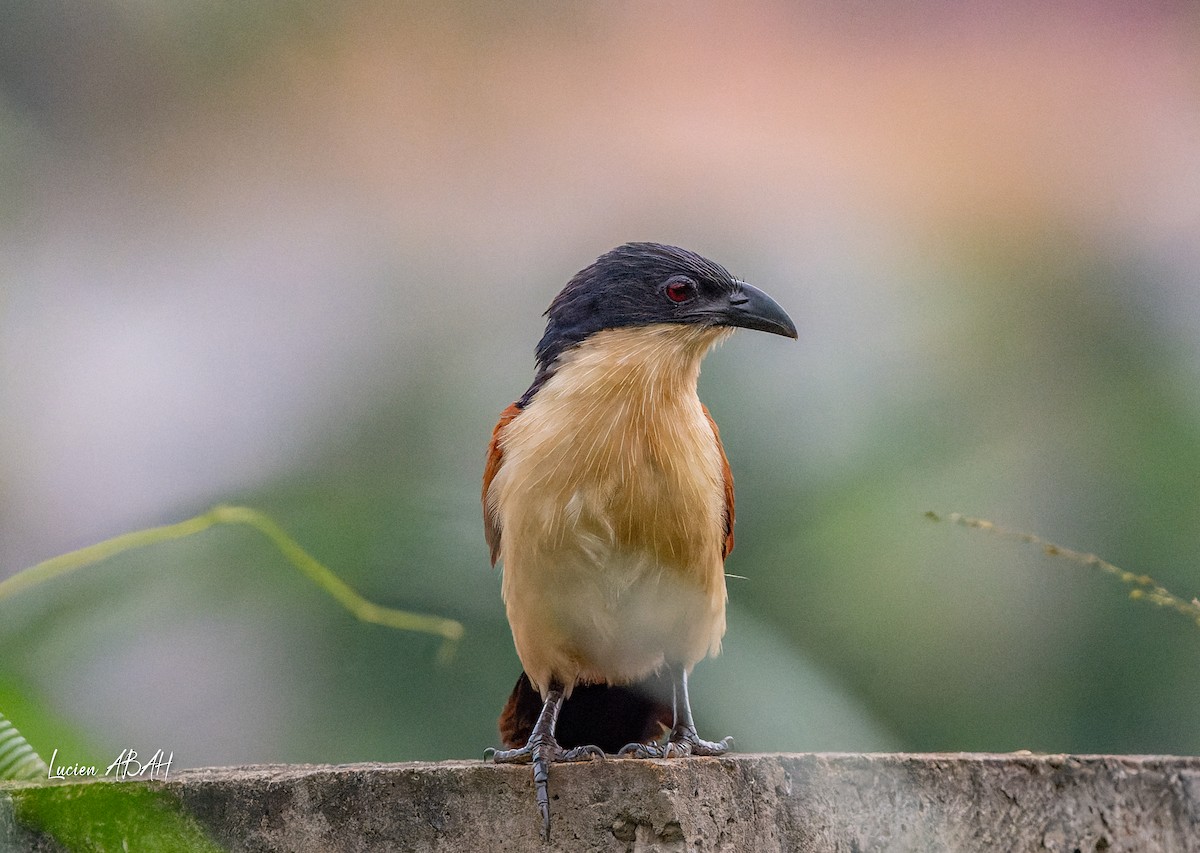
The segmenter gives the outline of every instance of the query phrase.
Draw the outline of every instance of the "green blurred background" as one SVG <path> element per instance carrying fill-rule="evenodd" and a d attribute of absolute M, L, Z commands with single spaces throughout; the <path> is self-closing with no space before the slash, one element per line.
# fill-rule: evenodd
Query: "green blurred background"
<path fill-rule="evenodd" d="M 1117 582 L 1011 542 L 922 519 L 925 509 L 981 515 L 1150 574 L 1188 599 L 1200 589 L 1200 9 L 1193 3 L 640 3 L 44 0 L 0 3 L 0 576 L 118 533 L 184 518 L 220 501 L 258 506 L 370 599 L 460 619 L 467 634 L 450 665 L 436 664 L 437 639 L 357 623 L 248 530 L 226 529 L 123 556 L 0 603 L 0 708 L 44 755 L 99 763 L 127 748 L 174 751 L 175 767 L 256 762 L 330 762 L 475 757 L 495 741 L 495 717 L 519 669 L 482 536 L 478 489 L 485 443 L 498 413 L 527 387 L 545 305 L 573 272 L 610 247 L 630 239 L 677 243 L 712 257 L 777 298 L 798 322 L 800 343 L 743 333 L 707 360 L 700 390 L 719 423 L 738 483 L 738 546 L 730 563 L 730 625 L 723 656 L 698 666 L 692 684 L 705 736 L 734 735 L 740 750 L 1006 750 L 1193 753 L 1200 749 L 1200 628 L 1174 613 L 1131 601 Z"/>

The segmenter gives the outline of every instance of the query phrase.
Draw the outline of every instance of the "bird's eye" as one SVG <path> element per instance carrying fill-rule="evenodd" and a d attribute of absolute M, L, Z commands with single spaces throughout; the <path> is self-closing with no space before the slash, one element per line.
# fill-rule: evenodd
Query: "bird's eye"
<path fill-rule="evenodd" d="M 676 277 L 668 281 L 665 288 L 665 294 L 672 302 L 679 303 L 686 302 L 695 297 L 697 290 L 696 284 L 692 280 L 685 277 Z"/>

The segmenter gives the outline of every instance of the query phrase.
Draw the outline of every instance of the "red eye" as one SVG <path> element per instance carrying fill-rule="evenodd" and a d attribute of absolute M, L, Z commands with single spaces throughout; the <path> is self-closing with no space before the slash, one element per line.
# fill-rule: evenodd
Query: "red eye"
<path fill-rule="evenodd" d="M 694 297 L 696 292 L 695 284 L 689 280 L 680 278 L 669 282 L 665 289 L 665 293 L 670 300 L 676 303 L 680 303 L 685 302 Z"/>

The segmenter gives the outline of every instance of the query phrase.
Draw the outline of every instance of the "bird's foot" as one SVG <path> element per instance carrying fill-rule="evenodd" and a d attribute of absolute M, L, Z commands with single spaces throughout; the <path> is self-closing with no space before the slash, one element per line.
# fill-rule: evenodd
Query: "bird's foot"
<path fill-rule="evenodd" d="M 550 818 L 548 784 L 549 764 L 585 761 L 595 758 L 604 759 L 604 752 L 596 746 L 579 746 L 569 749 L 563 749 L 552 735 L 534 735 L 523 747 L 499 751 L 489 749 L 485 754 L 485 761 L 489 758 L 495 763 L 532 764 L 538 809 L 542 819 L 544 837 L 548 842 L 550 835 Z"/>
<path fill-rule="evenodd" d="M 606 754 L 597 746 L 580 746 L 569 749 L 562 748 L 553 737 L 533 738 L 523 747 L 505 750 L 498 750 L 491 748 L 485 750 L 484 761 L 490 760 L 495 764 L 505 763 L 520 764 L 537 763 L 540 759 L 548 763 L 568 763 L 589 760 L 595 757 L 603 759 Z"/>
<path fill-rule="evenodd" d="M 669 758 L 693 756 L 717 756 L 725 754 L 733 745 L 732 737 L 726 737 L 718 742 L 707 741 L 700 738 L 693 727 L 678 727 L 672 733 L 665 745 L 638 743 L 631 743 L 621 748 L 617 755 L 641 759 L 648 758 Z"/>
<path fill-rule="evenodd" d="M 700 738 L 694 729 L 687 729 L 673 734 L 665 747 L 666 757 L 705 756 L 718 756 L 723 755 L 731 749 L 733 744 L 733 738 L 728 736 L 717 742 L 707 741 Z"/>

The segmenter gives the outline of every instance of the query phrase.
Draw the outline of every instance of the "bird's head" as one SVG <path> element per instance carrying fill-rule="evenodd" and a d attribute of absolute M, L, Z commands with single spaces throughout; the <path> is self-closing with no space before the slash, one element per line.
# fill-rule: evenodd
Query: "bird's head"
<path fill-rule="evenodd" d="M 725 268 L 692 252 L 667 245 L 640 242 L 626 244 L 609 251 L 574 276 L 552 302 L 546 313 L 549 321 L 536 353 L 540 372 L 551 370 L 555 361 L 565 351 L 604 330 L 665 324 L 688 325 L 709 328 L 746 328 L 797 338 L 796 327 L 781 306 L 764 292 L 733 277 Z"/>

